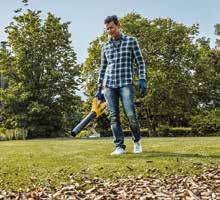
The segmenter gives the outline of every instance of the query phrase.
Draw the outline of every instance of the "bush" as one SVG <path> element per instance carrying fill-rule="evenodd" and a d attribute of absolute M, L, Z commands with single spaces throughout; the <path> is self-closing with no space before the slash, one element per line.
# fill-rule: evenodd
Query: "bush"
<path fill-rule="evenodd" d="M 16 130 L 12 129 L 7 129 L 5 132 L 5 134 L 7 138 L 7 140 L 13 140 L 15 138 L 14 135 L 14 131 Z"/>
<path fill-rule="evenodd" d="M 199 136 L 203 136 L 206 134 L 198 134 L 197 132 L 193 132 L 193 129 L 190 127 L 176 127 L 162 126 L 156 129 L 157 133 L 154 135 L 151 136 L 154 137 L 182 137 Z M 87 130 L 84 130 L 80 132 L 76 137 L 77 138 L 87 137 L 92 134 L 91 131 Z M 103 132 L 100 132 L 101 137 L 112 137 L 112 132 L 111 130 L 107 130 Z M 149 132 L 147 128 L 145 129 L 141 129 L 141 136 L 144 137 L 150 137 Z M 124 129 L 123 132 L 125 137 L 132 136 L 130 129 Z M 220 135 L 220 131 L 217 132 L 209 135 Z"/>
<path fill-rule="evenodd" d="M 171 131 L 169 130 L 171 130 L 169 126 L 161 126 L 161 127 L 157 129 L 157 133 L 159 133 L 157 135 L 161 137 L 164 137 L 171 136 L 170 133 Z"/>
<path fill-rule="evenodd" d="M 25 140 L 27 137 L 27 130 L 20 128 L 14 129 L 10 129 L 0 128 L 0 141 L 13 140 Z"/>
<path fill-rule="evenodd" d="M 190 127 L 174 127 L 164 126 L 160 126 L 162 127 L 158 128 L 158 136 L 163 137 L 181 137 L 192 136 L 191 129 Z"/>
<path fill-rule="evenodd" d="M 76 138 L 80 138 L 87 137 L 91 135 L 92 135 L 91 131 L 87 130 L 83 130 L 78 134 L 77 133 Z"/>
<path fill-rule="evenodd" d="M 0 134 L 5 134 L 5 133 L 7 129 L 0 127 Z"/>
<path fill-rule="evenodd" d="M 207 135 L 211 135 L 220 133 L 220 108 L 217 108 L 208 112 L 197 115 L 193 117 L 192 117 L 191 121 L 192 127 L 192 132 L 197 135 L 203 136 Z"/>
<path fill-rule="evenodd" d="M 14 129 L 14 139 L 17 140 L 25 140 L 27 138 L 28 132 L 26 129 L 25 129 L 18 128 Z"/>
<path fill-rule="evenodd" d="M 190 127 L 175 127 L 161 126 L 161 127 L 157 129 L 157 133 L 154 135 L 151 136 L 156 137 L 177 137 L 179 136 L 184 137 L 189 136 L 193 136 Z M 145 129 L 141 129 L 141 136 L 144 137 L 149 137 L 149 131 L 146 127 Z M 112 134 L 111 130 L 104 131 L 106 132 L 101 133 L 101 137 L 108 137 L 112 136 Z M 125 137 L 130 136 L 132 136 L 130 129 L 124 129 L 123 132 Z"/>
<path fill-rule="evenodd" d="M 193 136 L 191 131 L 191 127 L 172 127 L 174 128 L 170 128 L 170 131 L 169 136 L 179 136 L 183 137 L 181 136 L 185 137 L 189 136 Z"/>
<path fill-rule="evenodd" d="M 149 135 L 148 129 L 142 129 L 140 130 L 141 132 L 141 136 L 144 137 L 148 137 Z M 130 136 L 132 136 L 131 130 L 130 129 L 127 129 L 123 130 L 123 132 L 125 137 Z M 112 134 L 112 132 L 110 131 L 111 136 Z"/>
<path fill-rule="evenodd" d="M 5 134 L 1 133 L 0 134 L 0 141 L 4 141 L 8 140 L 7 136 Z"/>

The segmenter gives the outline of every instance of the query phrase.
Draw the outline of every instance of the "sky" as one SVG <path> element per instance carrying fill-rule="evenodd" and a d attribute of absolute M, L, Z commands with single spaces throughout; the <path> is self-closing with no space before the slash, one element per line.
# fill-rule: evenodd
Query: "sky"
<path fill-rule="evenodd" d="M 44 19 L 49 11 L 61 18 L 62 22 L 70 21 L 71 23 L 69 30 L 72 35 L 73 46 L 77 55 L 77 59 L 79 63 L 82 63 L 85 59 L 87 55 L 87 51 L 90 42 L 103 33 L 104 27 L 103 22 L 106 16 L 116 14 L 119 18 L 124 16 L 130 12 L 135 12 L 147 18 L 152 19 L 159 17 L 168 17 L 176 21 L 187 25 L 191 25 L 195 23 L 200 23 L 200 36 L 210 38 L 212 47 L 214 47 L 216 37 L 214 34 L 214 26 L 216 23 L 220 23 L 220 11 L 219 13 L 220 4 L 220 0 L 141 0 L 30 0 L 28 8 L 42 11 L 42 16 Z M 14 15 L 14 10 L 23 6 L 22 5 L 21 0 L 0 0 L 0 41 L 5 40 L 7 36 L 4 32 L 4 28 L 11 22 Z"/>

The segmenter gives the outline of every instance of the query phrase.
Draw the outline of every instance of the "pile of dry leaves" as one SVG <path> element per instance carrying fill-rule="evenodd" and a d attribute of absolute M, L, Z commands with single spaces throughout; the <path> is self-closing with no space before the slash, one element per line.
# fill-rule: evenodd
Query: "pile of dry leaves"
<path fill-rule="evenodd" d="M 49 187 L 41 187 L 24 192 L 10 192 L 0 191 L 0 200 L 11 199 L 24 199 L 35 200 L 39 199 L 68 200 L 76 200 L 74 199 L 87 200 L 91 199 L 98 200 L 108 200 L 118 199 L 127 200 L 131 199 L 133 200 L 138 199 L 142 200 L 153 199 L 160 199 L 164 200 L 169 199 L 184 199 L 197 200 L 195 199 L 220 200 L 220 168 L 216 168 L 207 170 L 201 174 L 193 177 L 183 176 L 171 175 L 162 179 L 159 179 L 155 177 L 144 177 L 140 176 L 136 177 L 131 176 L 119 179 L 116 181 L 108 181 L 98 178 L 90 178 L 84 175 L 83 180 L 80 184 L 72 178 L 72 184 L 68 185 L 64 184 L 55 191 Z"/>

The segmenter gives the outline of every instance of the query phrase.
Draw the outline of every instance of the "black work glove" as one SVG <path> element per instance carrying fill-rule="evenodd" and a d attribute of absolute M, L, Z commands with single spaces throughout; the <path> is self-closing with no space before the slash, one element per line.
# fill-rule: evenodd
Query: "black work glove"
<path fill-rule="evenodd" d="M 147 87 L 146 80 L 144 79 L 140 79 L 139 82 L 139 92 L 141 97 L 144 97 L 146 95 L 147 91 Z"/>
<path fill-rule="evenodd" d="M 97 92 L 96 93 L 95 97 L 99 98 L 97 99 L 101 101 L 104 99 L 104 95 L 102 93 L 102 87 L 99 87 Z"/>

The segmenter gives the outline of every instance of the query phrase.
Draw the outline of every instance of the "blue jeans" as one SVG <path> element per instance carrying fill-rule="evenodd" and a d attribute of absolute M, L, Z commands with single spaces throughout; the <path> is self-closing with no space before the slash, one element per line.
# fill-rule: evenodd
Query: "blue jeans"
<path fill-rule="evenodd" d="M 119 99 L 121 100 L 124 111 L 124 112 L 129 123 L 130 128 L 132 133 L 132 138 L 134 142 L 138 142 L 140 139 L 140 129 L 135 110 L 134 101 L 134 90 L 133 85 L 129 85 L 119 88 L 110 88 L 106 87 L 104 91 L 104 95 L 107 103 L 108 111 L 110 116 L 111 124 L 110 122 L 112 133 L 113 131 L 113 142 L 115 143 L 116 147 L 121 147 L 125 149 L 126 147 L 124 144 L 124 135 L 121 126 L 119 108 Z"/>

